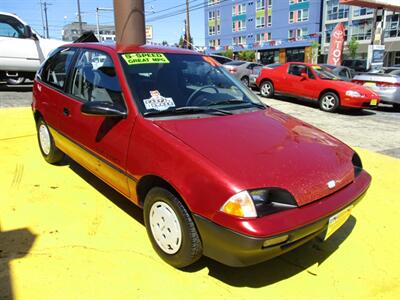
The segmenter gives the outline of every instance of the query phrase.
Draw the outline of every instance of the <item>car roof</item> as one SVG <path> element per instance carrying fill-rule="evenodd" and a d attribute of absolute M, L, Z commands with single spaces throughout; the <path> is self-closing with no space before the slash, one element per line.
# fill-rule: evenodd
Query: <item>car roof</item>
<path fill-rule="evenodd" d="M 135 45 L 119 46 L 117 47 L 115 43 L 96 43 L 72 43 L 63 45 L 63 47 L 91 48 L 99 50 L 104 49 L 108 49 L 114 51 L 118 53 L 134 53 L 147 52 L 162 53 L 185 54 L 204 55 L 192 50 L 180 48 L 172 47 L 161 46 L 149 45 Z"/>

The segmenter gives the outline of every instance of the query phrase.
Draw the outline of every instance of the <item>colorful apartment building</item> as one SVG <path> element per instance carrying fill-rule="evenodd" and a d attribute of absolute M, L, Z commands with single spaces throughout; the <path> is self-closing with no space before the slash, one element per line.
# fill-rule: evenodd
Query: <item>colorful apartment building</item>
<path fill-rule="evenodd" d="M 205 38 L 208 53 L 218 53 L 230 48 L 235 52 L 246 50 L 256 50 L 258 60 L 265 64 L 277 62 L 283 63 L 287 61 L 299 61 L 312 62 L 312 41 L 319 41 L 321 34 L 320 30 L 321 22 L 322 0 L 209 0 L 205 9 Z"/>

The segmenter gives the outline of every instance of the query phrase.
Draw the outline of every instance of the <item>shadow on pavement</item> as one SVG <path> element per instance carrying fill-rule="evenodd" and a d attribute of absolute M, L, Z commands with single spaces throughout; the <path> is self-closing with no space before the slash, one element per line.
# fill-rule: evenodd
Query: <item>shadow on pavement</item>
<path fill-rule="evenodd" d="M 352 231 L 356 223 L 356 219 L 351 215 L 347 222 L 326 241 L 322 242 L 319 238 L 314 239 L 294 250 L 268 261 L 252 266 L 240 268 L 229 267 L 206 257 L 202 257 L 198 262 L 183 270 L 187 272 L 195 272 L 206 267 L 209 269 L 209 275 L 229 285 L 239 287 L 247 287 L 258 288 L 276 283 L 291 277 L 306 270 L 310 276 L 317 276 L 317 271 L 314 265 L 320 266 L 333 253 L 338 249 L 340 245 L 349 235 Z"/>
<path fill-rule="evenodd" d="M 351 215 L 347 222 L 326 241 L 322 242 L 319 237 L 311 241 L 290 252 L 271 260 L 252 266 L 241 268 L 230 267 L 217 262 L 207 257 L 203 257 L 193 265 L 181 270 L 185 272 L 196 272 L 205 268 L 209 268 L 209 275 L 229 285 L 240 287 L 261 287 L 275 283 L 291 277 L 306 270 L 312 276 L 318 275 L 312 271 L 307 269 L 316 264 L 319 266 L 333 253 L 338 249 L 340 245 L 349 235 L 352 231 L 356 223 L 356 219 Z M 142 210 L 126 198 L 71 159 L 67 157 L 62 165 L 67 165 L 78 175 L 121 209 L 137 221 L 144 225 Z"/>
<path fill-rule="evenodd" d="M 73 171 L 93 187 L 99 192 L 111 201 L 122 210 L 137 221 L 144 225 L 143 213 L 141 208 L 138 207 L 134 204 L 128 199 L 108 185 L 91 173 L 74 161 L 67 156 L 60 165 L 68 165 L 71 170 Z"/>
<path fill-rule="evenodd" d="M 33 85 L 32 84 L 14 85 L 6 85 L 0 84 L 0 91 L 11 92 L 31 92 L 33 87 Z"/>
<path fill-rule="evenodd" d="M 27 255 L 33 244 L 36 237 L 30 230 L 26 228 L 2 232 L 0 227 L 0 299 L 14 299 L 11 274 L 10 269 L 10 262 L 15 259 L 21 258 Z"/>

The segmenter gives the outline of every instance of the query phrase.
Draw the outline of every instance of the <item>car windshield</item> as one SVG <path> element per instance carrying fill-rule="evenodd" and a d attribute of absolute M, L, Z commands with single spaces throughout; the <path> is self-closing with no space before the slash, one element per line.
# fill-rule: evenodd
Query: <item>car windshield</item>
<path fill-rule="evenodd" d="M 230 111 L 236 109 L 254 107 L 264 107 L 255 95 L 234 78 L 222 67 L 212 59 L 206 56 L 190 54 L 152 53 L 126 53 L 119 56 L 121 60 L 127 81 L 138 108 L 145 115 L 154 115 L 158 112 L 169 113 L 196 113 L 196 107 L 198 112 L 203 112 L 207 109 L 214 110 L 221 109 Z"/>
<path fill-rule="evenodd" d="M 331 71 L 328 68 L 320 66 L 314 65 L 312 68 L 316 74 L 320 79 L 327 80 L 339 80 L 339 78 Z"/>

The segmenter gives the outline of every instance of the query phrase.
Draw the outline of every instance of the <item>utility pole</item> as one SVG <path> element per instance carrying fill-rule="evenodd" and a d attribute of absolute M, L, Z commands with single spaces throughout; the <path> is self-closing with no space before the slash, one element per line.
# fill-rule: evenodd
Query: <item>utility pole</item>
<path fill-rule="evenodd" d="M 77 0 L 77 6 L 78 16 L 79 28 L 79 32 L 81 36 L 83 32 L 82 25 L 81 13 L 80 8 L 80 0 Z"/>
<path fill-rule="evenodd" d="M 45 37 L 45 26 L 43 12 L 43 3 L 41 0 L 40 2 L 41 18 L 42 21 L 43 37 Z"/>
<path fill-rule="evenodd" d="M 186 24 L 185 34 L 186 46 L 189 50 L 190 49 L 192 48 L 190 40 L 190 29 L 189 12 L 189 2 L 190 1 L 186 0 L 186 19 L 185 26 Z"/>
<path fill-rule="evenodd" d="M 144 45 L 146 42 L 145 25 L 144 4 L 144 0 L 113 0 L 114 4 L 114 15 L 116 31 L 116 40 L 117 48 L 122 48 L 128 45 Z"/>
<path fill-rule="evenodd" d="M 49 38 L 49 33 L 48 22 L 47 11 L 47 7 L 48 3 L 46 2 L 43 3 L 44 7 L 45 20 L 46 32 L 46 38 Z"/>

